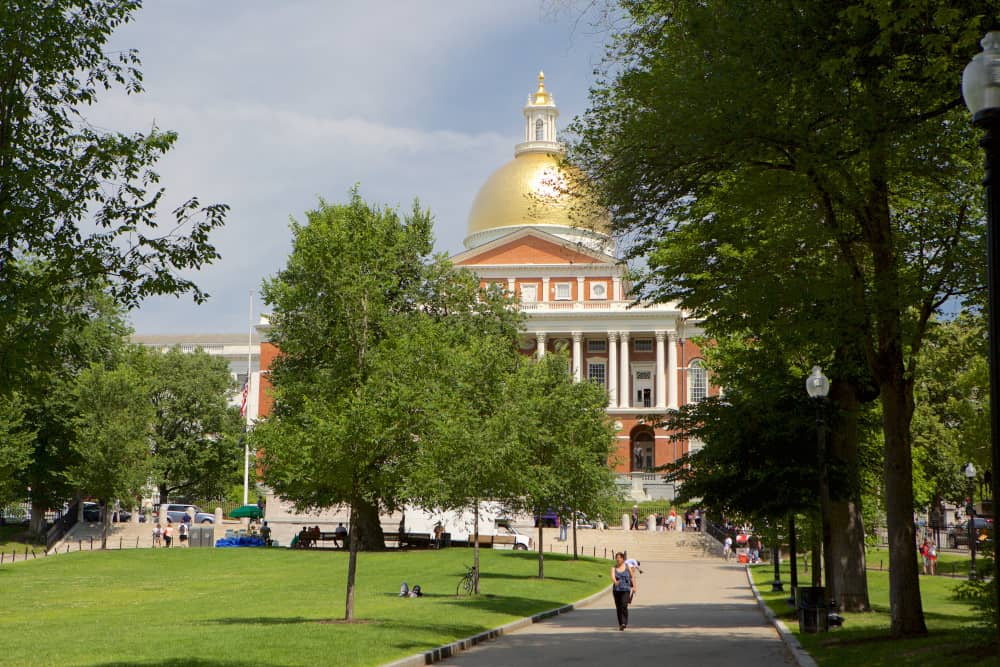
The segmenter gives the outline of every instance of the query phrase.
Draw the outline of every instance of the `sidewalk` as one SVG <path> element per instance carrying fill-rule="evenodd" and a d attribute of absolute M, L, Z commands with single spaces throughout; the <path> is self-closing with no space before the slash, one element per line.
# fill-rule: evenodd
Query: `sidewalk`
<path fill-rule="evenodd" d="M 550 667 L 563 664 L 596 665 L 730 667 L 737 664 L 746 667 L 796 664 L 783 642 L 759 609 L 748 586 L 744 567 L 713 556 L 649 561 L 637 553 L 644 573 L 639 577 L 639 590 L 630 612 L 630 627 L 623 632 L 618 630 L 613 602 L 610 594 L 588 607 L 538 623 L 457 655 L 442 662 L 443 667 L 489 667 L 507 665 Z"/>

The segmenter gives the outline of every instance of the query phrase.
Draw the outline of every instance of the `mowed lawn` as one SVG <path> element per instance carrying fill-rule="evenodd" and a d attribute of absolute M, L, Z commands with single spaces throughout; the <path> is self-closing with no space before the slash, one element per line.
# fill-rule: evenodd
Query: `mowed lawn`
<path fill-rule="evenodd" d="M 354 623 L 343 623 L 348 555 L 340 552 L 275 549 L 141 549 L 66 554 L 0 568 L 2 661 L 6 665 L 378 665 L 583 598 L 607 586 L 607 561 L 545 555 L 545 580 L 537 580 L 537 553 L 482 550 L 482 596 L 455 598 L 456 585 L 472 559 L 471 549 L 359 554 Z M 404 599 L 397 597 L 401 582 L 420 585 L 426 596 Z"/>
<path fill-rule="evenodd" d="M 786 591 L 782 593 L 772 593 L 773 565 L 756 566 L 752 568 L 754 580 L 765 602 L 787 625 L 820 667 L 854 667 L 860 665 L 867 667 L 975 667 L 1000 664 L 996 647 L 982 628 L 981 613 L 967 602 L 956 598 L 954 592 L 962 579 L 945 576 L 920 576 L 921 596 L 928 636 L 914 639 L 894 640 L 889 637 L 890 617 L 888 571 L 868 569 L 869 597 L 874 613 L 860 614 L 846 613 L 844 627 L 825 633 L 799 635 L 796 611 L 785 601 L 788 596 L 789 570 L 784 560 L 781 575 Z M 868 553 L 868 567 L 878 567 L 879 559 L 886 565 L 889 557 L 883 550 Z M 809 586 L 811 575 L 799 570 L 799 586 Z M 946 561 L 959 567 L 963 558 L 956 554 L 950 554 Z"/>

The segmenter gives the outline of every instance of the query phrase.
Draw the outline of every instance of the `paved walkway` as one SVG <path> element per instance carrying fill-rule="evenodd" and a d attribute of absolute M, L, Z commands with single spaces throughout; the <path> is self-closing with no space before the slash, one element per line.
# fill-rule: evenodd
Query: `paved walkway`
<path fill-rule="evenodd" d="M 669 554 L 658 548 L 650 558 L 642 558 L 640 544 L 633 553 L 641 561 L 643 573 L 639 579 L 639 591 L 631 608 L 629 629 L 619 632 L 611 593 L 590 606 L 530 626 L 442 661 L 442 667 L 461 667 L 591 665 L 732 667 L 796 665 L 781 639 L 759 609 L 748 584 L 744 567 L 711 554 L 700 555 L 680 548 Z"/>

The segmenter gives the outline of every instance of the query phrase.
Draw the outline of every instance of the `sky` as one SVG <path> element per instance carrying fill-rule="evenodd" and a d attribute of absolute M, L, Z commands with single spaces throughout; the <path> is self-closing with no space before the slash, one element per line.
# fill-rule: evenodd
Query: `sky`
<path fill-rule="evenodd" d="M 161 212 L 166 225 L 172 206 L 196 194 L 203 204 L 221 202 L 231 206 L 226 225 L 210 239 L 223 258 L 189 276 L 212 296 L 199 306 L 189 296 L 150 298 L 129 317 L 139 334 L 230 333 L 245 331 L 267 308 L 258 295 L 262 280 L 282 270 L 290 250 L 289 219 L 303 220 L 319 201 L 344 202 L 355 183 L 367 202 L 409 209 L 415 197 L 435 215 L 436 250 L 454 253 L 463 249 L 468 212 L 477 191 L 492 172 L 510 160 L 523 131 L 522 109 L 541 69 L 560 109 L 559 129 L 586 110 L 588 91 L 604 52 L 607 31 L 587 9 L 594 3 L 569 0 L 429 0 L 391 1 L 276 0 L 147 0 L 146 6 L 110 37 L 109 50 L 138 48 L 145 90 L 141 95 L 107 94 L 86 115 L 94 125 L 121 132 L 147 131 L 153 126 L 180 134 L 174 148 L 157 166 L 166 193 Z"/>

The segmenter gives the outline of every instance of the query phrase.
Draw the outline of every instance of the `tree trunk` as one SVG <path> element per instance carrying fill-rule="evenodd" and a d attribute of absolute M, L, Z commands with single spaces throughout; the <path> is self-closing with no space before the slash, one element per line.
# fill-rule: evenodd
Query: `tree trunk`
<path fill-rule="evenodd" d="M 834 473 L 831 485 L 830 530 L 830 557 L 827 561 L 834 567 L 828 571 L 827 580 L 831 588 L 828 598 L 836 601 L 842 611 L 861 612 L 871 611 L 867 583 L 864 527 L 861 509 L 861 492 L 859 476 L 858 415 L 860 404 L 854 386 L 847 382 L 833 382 L 832 397 L 839 410 L 836 427 L 829 432 L 828 452 Z"/>
<path fill-rule="evenodd" d="M 47 530 L 45 519 L 45 514 L 48 508 L 38 501 L 31 501 L 31 514 L 29 526 L 29 539 L 40 542 L 44 544 L 46 538 Z"/>
<path fill-rule="evenodd" d="M 883 410 L 885 499 L 889 545 L 890 568 L 889 572 L 891 623 L 891 634 L 895 637 L 921 636 L 927 634 L 920 593 L 917 560 L 914 556 L 916 541 L 913 518 L 912 457 L 909 433 L 911 405 L 903 390 L 904 382 L 900 371 L 898 383 L 880 382 Z"/>
<path fill-rule="evenodd" d="M 537 533 L 538 539 L 538 578 L 543 580 L 544 576 L 543 540 L 543 522 L 540 511 L 537 515 L 539 517 L 538 522 L 538 529 Z"/>
<path fill-rule="evenodd" d="M 111 520 L 111 513 L 110 513 L 107 500 L 101 500 L 101 549 L 103 550 L 107 550 L 107 541 Z"/>
<path fill-rule="evenodd" d="M 474 538 L 473 593 L 479 595 L 479 515 L 480 503 L 476 499 L 474 506 Z"/>
<path fill-rule="evenodd" d="M 577 532 L 577 518 L 576 513 L 574 510 L 572 519 L 573 541 L 573 560 L 578 560 Z"/>
<path fill-rule="evenodd" d="M 357 560 L 358 544 L 360 540 L 360 533 L 356 519 L 357 515 L 357 505 L 352 503 L 351 508 L 351 518 L 349 528 L 349 557 L 345 606 L 345 613 L 344 620 L 349 622 L 353 620 L 354 614 L 355 581 L 357 568 Z"/>
<path fill-rule="evenodd" d="M 360 551 L 381 551 L 385 550 L 384 537 L 379 518 L 379 512 L 376 506 L 361 500 L 356 500 L 352 505 L 351 521 L 352 531 L 356 531 L 356 536 L 353 532 L 351 542 L 353 551 L 355 544 Z"/>

